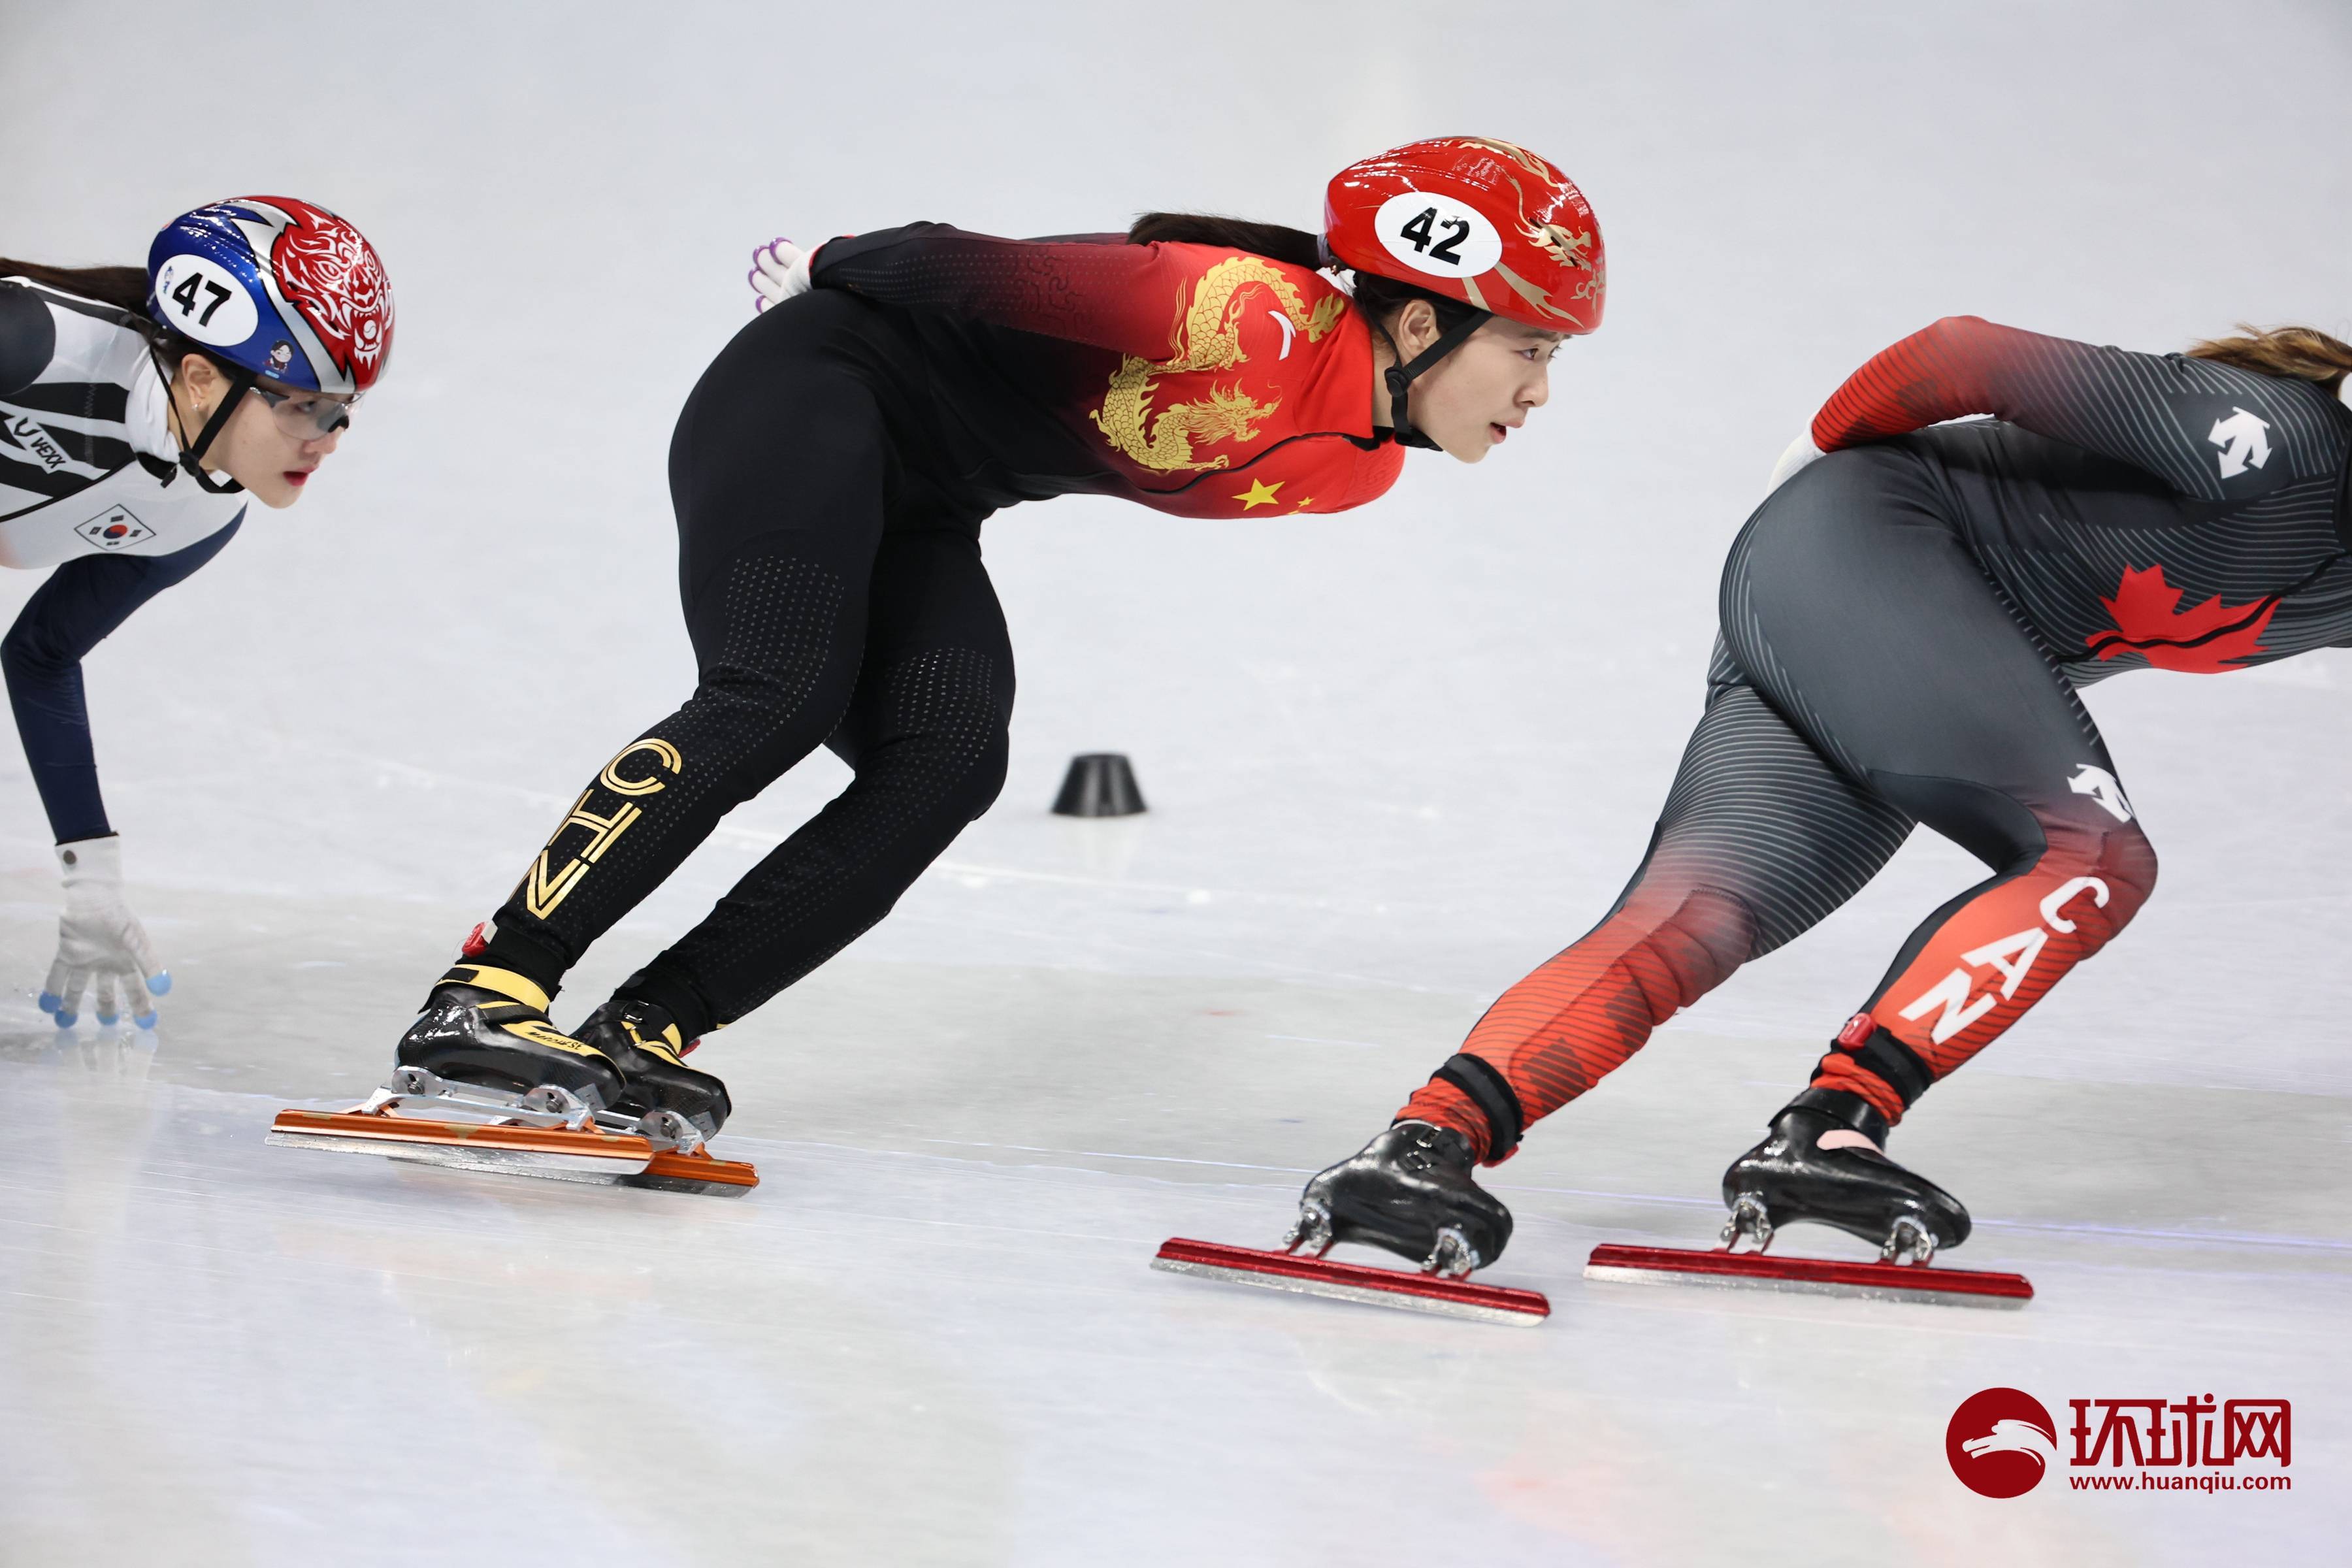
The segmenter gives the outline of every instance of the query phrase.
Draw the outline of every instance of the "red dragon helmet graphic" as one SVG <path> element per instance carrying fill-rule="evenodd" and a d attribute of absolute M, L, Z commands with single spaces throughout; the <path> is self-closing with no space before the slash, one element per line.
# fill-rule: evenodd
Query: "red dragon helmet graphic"
<path fill-rule="evenodd" d="M 281 293 L 312 328 L 334 369 L 351 381 L 352 392 L 364 391 L 373 384 L 388 353 L 393 328 L 393 303 L 381 259 L 357 229 L 331 213 L 291 198 L 276 198 L 272 202 L 297 220 L 278 232 L 269 258 Z"/>

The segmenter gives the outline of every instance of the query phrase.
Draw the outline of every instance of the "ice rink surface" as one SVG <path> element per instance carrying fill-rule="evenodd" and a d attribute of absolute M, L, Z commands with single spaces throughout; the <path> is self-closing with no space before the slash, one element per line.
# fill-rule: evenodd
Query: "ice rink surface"
<path fill-rule="evenodd" d="M 2336 1563 L 2352 1469 L 2352 1211 L 2345 655 L 2216 679 L 2137 673 L 2089 693 L 2166 869 L 2131 931 L 1919 1108 L 1894 1151 L 1964 1197 L 1980 1226 L 1955 1264 L 2025 1271 L 2040 1296 L 2016 1314 L 1584 1283 L 1595 1242 L 1702 1243 L 1720 1220 L 1715 1186 L 1922 914 L 1979 875 L 1956 849 L 1921 839 L 1849 909 L 1697 1005 L 1493 1176 L 1520 1226 L 1493 1280 L 1549 1290 L 1553 1320 L 1521 1331 L 1220 1288 L 1146 1269 L 1168 1235 L 1270 1244 L 1304 1175 L 1369 1136 L 1502 988 L 1597 919 L 1635 861 L 1698 701 L 1719 560 L 1783 445 L 1847 370 L 1944 313 L 2158 351 L 2246 321 L 2352 331 L 2352 14 L 2334 4 L 955 6 L 404 7 L 288 16 L 0 0 L 0 135 L 14 153 L 0 254 L 134 262 L 166 216 L 230 191 L 292 191 L 343 211 L 383 252 L 401 306 L 392 373 L 299 509 L 256 515 L 219 562 L 145 609 L 87 662 L 101 766 L 141 911 L 179 979 L 158 1031 L 55 1030 L 32 1005 L 54 943 L 55 862 L 22 758 L 0 745 L 0 1563 Z M 1008 512 L 985 535 L 1022 667 L 1009 787 L 889 920 L 833 964 L 704 1048 L 741 1109 L 719 1144 L 765 1177 L 742 1202 L 500 1180 L 264 1147 L 272 1110 L 359 1098 L 454 942 L 497 903 L 585 774 L 688 689 L 662 464 L 676 405 L 746 310 L 749 247 L 930 217 L 1011 235 L 1116 227 L 1147 206 L 1314 223 L 1321 180 L 1353 156 L 1446 130 L 1513 137 L 1560 162 L 1596 204 L 1612 266 L 1608 324 L 1561 354 L 1551 406 L 1475 471 L 1426 455 L 1370 510 L 1281 524 L 1192 522 L 1081 499 Z M 1990 1385 L 2070 1397 L 2290 1398 L 2292 1492 L 1974 1496 L 1943 1461 L 1950 1412 Z M 845 777 L 822 756 L 742 810 L 576 974 L 562 1022 L 667 941 Z M 1067 823 L 1044 811 L 1069 754 L 1127 750 L 1153 810 L 1124 823 Z M 39 580 L 0 573 L 0 615 Z"/>

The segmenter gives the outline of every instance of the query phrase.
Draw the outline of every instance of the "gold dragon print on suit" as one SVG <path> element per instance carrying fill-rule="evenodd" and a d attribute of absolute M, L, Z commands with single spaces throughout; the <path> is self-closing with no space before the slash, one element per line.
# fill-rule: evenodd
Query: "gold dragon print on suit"
<path fill-rule="evenodd" d="M 1214 265 L 1199 279 L 1177 328 L 1177 353 L 1162 361 L 1127 355 L 1112 376 L 1102 406 L 1088 416 L 1112 446 L 1141 467 L 1163 472 L 1212 470 L 1230 466 L 1228 456 L 1195 459 L 1194 443 L 1246 442 L 1258 436 L 1257 424 L 1280 405 L 1278 400 L 1259 403 L 1235 385 L 1213 385 L 1205 397 L 1152 410 L 1158 377 L 1176 373 L 1229 371 L 1245 363 L 1239 331 L 1246 289 L 1258 285 L 1273 296 L 1289 324 L 1314 343 L 1331 331 L 1349 307 L 1346 297 L 1334 291 L 1309 309 L 1297 287 L 1270 264 L 1256 257 L 1238 254 Z"/>

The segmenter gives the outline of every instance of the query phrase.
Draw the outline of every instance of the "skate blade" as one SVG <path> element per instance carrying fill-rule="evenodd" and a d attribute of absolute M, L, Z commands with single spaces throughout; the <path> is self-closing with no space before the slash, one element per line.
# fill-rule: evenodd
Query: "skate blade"
<path fill-rule="evenodd" d="M 1917 1303 L 2017 1309 L 2033 1297 L 2031 1282 L 2018 1274 L 1953 1269 L 1932 1266 L 1862 1263 L 1707 1249 L 1652 1247 L 1607 1244 L 1595 1247 L 1583 1272 L 1588 1279 L 1630 1283 L 1712 1285 L 1845 1296 Z"/>
<path fill-rule="evenodd" d="M 621 1184 L 646 1189 L 700 1194 L 707 1195 L 741 1197 L 760 1184 L 755 1168 L 751 1163 L 719 1160 L 699 1148 L 691 1153 L 682 1154 L 673 1151 L 657 1151 L 644 1171 L 621 1179 Z"/>
<path fill-rule="evenodd" d="M 593 1131 L 431 1120 L 379 1113 L 327 1113 L 289 1110 L 278 1112 L 266 1139 L 271 1144 L 331 1152 L 370 1154 L 448 1168 L 598 1184 L 613 1184 L 739 1196 L 759 1184 L 756 1173 L 749 1163 L 716 1160 L 699 1150 L 689 1155 L 656 1148 L 644 1137 Z"/>
<path fill-rule="evenodd" d="M 1547 1320 L 1550 1310 L 1547 1297 L 1531 1290 L 1470 1283 L 1466 1280 L 1173 1237 L 1161 1247 L 1150 1266 L 1156 1269 L 1349 1301 L 1519 1326 L 1534 1326 Z"/>

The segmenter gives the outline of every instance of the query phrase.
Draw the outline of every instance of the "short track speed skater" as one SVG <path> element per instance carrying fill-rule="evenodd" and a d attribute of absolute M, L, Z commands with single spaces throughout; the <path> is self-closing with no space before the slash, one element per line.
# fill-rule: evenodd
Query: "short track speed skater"
<path fill-rule="evenodd" d="M 1472 1283 L 1466 1276 L 1499 1255 L 1513 1228 L 1508 1210 L 1470 1179 L 1475 1159 L 1461 1134 L 1423 1122 L 1402 1121 L 1386 1130 L 1355 1155 L 1317 1174 L 1302 1193 L 1299 1215 L 1278 1250 L 1261 1250 L 1181 1238 L 1165 1242 L 1153 1261 L 1154 1268 L 1321 1297 L 1530 1327 L 1549 1318 L 1549 1300 L 1536 1291 Z M 1422 1261 L 1420 1273 L 1330 1261 L 1324 1255 L 1341 1241 L 1375 1246 Z"/>
<path fill-rule="evenodd" d="M 1965 1242 L 1972 1226 L 1967 1211 L 1949 1193 L 1886 1157 L 1887 1120 L 1856 1094 L 1814 1088 L 1801 1094 L 1775 1116 L 1765 1140 L 1736 1161 L 1724 1175 L 1723 1197 L 1730 1212 L 1716 1250 L 1604 1245 L 1595 1249 L 1584 1271 L 1588 1278 L 1625 1282 L 1715 1284 L 1963 1305 L 2019 1307 L 2032 1297 L 2032 1286 L 2020 1275 L 1928 1268 L 1938 1250 Z M 1802 1221 L 1829 1225 L 1880 1247 L 1876 1264 L 1765 1255 L 1781 1227 Z M 1755 1250 L 1738 1250 L 1745 1239 Z"/>
<path fill-rule="evenodd" d="M 552 1084 L 518 1092 L 444 1079 L 419 1067 L 402 1067 L 365 1101 L 341 1113 L 283 1110 L 274 1121 L 267 1142 L 282 1146 L 368 1154 L 460 1169 L 569 1181 L 739 1196 L 759 1184 L 751 1164 L 714 1158 L 698 1129 L 672 1110 L 654 1110 L 642 1115 L 601 1110 L 570 1090 Z"/>

